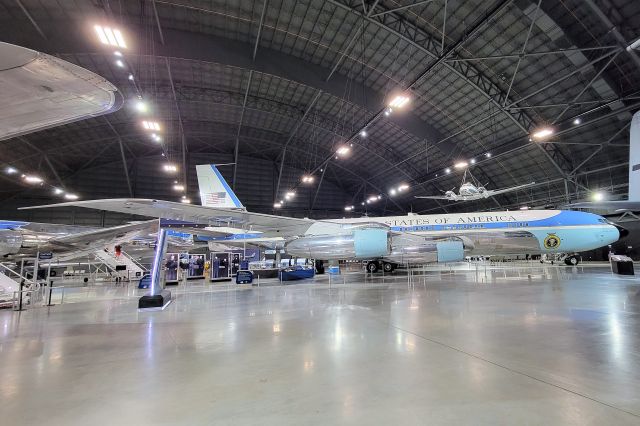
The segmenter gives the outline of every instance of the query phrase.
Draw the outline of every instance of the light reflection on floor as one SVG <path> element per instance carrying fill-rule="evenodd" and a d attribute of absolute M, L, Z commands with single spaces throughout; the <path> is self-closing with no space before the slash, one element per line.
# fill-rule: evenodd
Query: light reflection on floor
<path fill-rule="evenodd" d="M 453 268 L 432 268 L 407 274 L 365 276 L 354 272 L 335 277 L 319 276 L 316 282 L 282 286 L 275 281 L 264 280 L 261 287 L 197 282 L 171 289 L 176 299 L 164 312 L 137 312 L 137 299 L 145 290 L 108 286 L 67 289 L 64 304 L 17 313 L 0 311 L 0 393 L 3 420 L 10 424 L 122 424 L 221 424 L 306 424 L 367 423 L 474 424 L 567 423 L 638 424 L 640 420 L 640 334 L 640 284 L 636 278 L 612 276 L 606 267 L 569 268 L 530 264 L 527 268 L 481 267 L 471 264 Z"/>

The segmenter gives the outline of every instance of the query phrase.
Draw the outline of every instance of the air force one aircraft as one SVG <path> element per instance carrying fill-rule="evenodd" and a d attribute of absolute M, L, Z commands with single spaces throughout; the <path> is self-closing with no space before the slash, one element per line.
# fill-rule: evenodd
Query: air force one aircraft
<path fill-rule="evenodd" d="M 326 220 L 293 218 L 247 211 L 214 165 L 198 165 L 197 170 L 202 206 L 150 199 L 108 199 L 71 202 L 26 208 L 40 208 L 73 206 L 182 221 L 206 228 L 193 231 L 201 235 L 209 235 L 218 243 L 249 243 L 257 245 L 283 247 L 289 255 L 319 260 L 368 259 L 367 269 L 373 273 L 381 267 L 388 271 L 393 269 L 396 264 L 461 261 L 468 255 L 487 255 L 566 253 L 571 254 L 609 245 L 628 232 L 594 213 L 554 210 L 486 212 L 433 215 L 416 215 Z M 576 265 L 578 257 L 569 255 L 567 263 Z"/>
<path fill-rule="evenodd" d="M 489 190 L 482 186 L 477 186 L 470 182 L 465 182 L 460 187 L 457 195 L 453 190 L 446 191 L 443 196 L 417 196 L 414 198 L 425 199 L 433 199 L 453 201 L 469 201 L 488 198 L 497 195 L 526 188 L 535 184 L 535 182 L 530 183 L 498 190 Z"/>

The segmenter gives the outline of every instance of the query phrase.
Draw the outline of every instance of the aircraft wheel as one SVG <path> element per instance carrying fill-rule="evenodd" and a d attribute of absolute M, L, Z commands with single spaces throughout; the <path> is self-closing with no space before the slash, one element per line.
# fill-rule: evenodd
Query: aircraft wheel
<path fill-rule="evenodd" d="M 383 265 L 383 271 L 388 273 L 392 272 L 395 268 L 394 269 L 394 264 L 386 262 Z"/>
<path fill-rule="evenodd" d="M 374 273 L 378 272 L 379 268 L 378 263 L 375 261 L 372 261 L 368 262 L 366 267 L 368 272 L 370 273 Z"/>
<path fill-rule="evenodd" d="M 573 256 L 568 256 L 565 260 L 565 264 L 569 266 L 574 266 L 578 265 L 580 260 L 578 257 L 579 256 L 571 255 Z"/>

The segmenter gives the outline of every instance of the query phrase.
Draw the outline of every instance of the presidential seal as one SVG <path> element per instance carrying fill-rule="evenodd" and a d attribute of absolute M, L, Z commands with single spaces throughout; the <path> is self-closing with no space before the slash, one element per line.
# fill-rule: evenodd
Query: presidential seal
<path fill-rule="evenodd" d="M 546 249 L 555 249 L 559 247 L 561 242 L 560 238 L 557 235 L 553 234 L 548 234 L 548 236 L 544 239 L 544 243 L 543 244 Z"/>

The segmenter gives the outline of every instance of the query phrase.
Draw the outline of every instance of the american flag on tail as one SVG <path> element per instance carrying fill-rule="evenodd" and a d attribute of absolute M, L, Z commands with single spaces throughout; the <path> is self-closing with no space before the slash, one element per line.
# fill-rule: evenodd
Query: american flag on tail
<path fill-rule="evenodd" d="M 207 204 L 223 204 L 225 203 L 226 195 L 227 195 L 225 191 L 221 192 L 205 193 L 205 199 Z"/>

